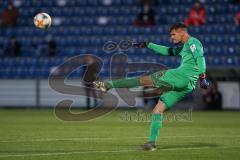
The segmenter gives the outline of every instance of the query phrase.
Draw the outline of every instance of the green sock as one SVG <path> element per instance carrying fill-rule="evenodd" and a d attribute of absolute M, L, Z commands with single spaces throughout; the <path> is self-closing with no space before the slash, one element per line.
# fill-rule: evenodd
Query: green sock
<path fill-rule="evenodd" d="M 107 86 L 109 89 L 114 88 L 130 88 L 138 86 L 140 86 L 140 77 L 136 77 L 132 78 L 126 78 L 115 80 L 111 80 L 107 82 Z"/>
<path fill-rule="evenodd" d="M 160 129 L 162 126 L 162 121 L 163 119 L 162 114 L 153 114 L 152 116 L 152 120 L 151 124 L 150 129 L 149 141 L 153 142 L 157 142 L 156 141 L 160 133 Z"/>

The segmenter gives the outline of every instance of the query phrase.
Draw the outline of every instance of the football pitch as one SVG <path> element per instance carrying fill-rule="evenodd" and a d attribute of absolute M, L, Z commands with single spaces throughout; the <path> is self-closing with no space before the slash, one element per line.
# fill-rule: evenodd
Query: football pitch
<path fill-rule="evenodd" d="M 157 143 L 159 148 L 153 152 L 139 150 L 139 146 L 147 141 L 147 137 L 149 129 L 149 122 L 147 122 L 147 115 L 144 111 L 130 110 L 118 110 L 104 116 L 88 122 L 69 122 L 63 121 L 57 118 L 52 110 L 48 109 L 44 110 L 30 110 L 0 109 L 0 159 L 9 160 L 20 160 L 24 159 L 41 160 L 101 160 L 153 160 L 157 159 L 172 160 L 193 160 L 197 159 L 212 160 L 224 160 L 228 159 L 235 160 L 240 160 L 240 112 L 211 112 L 193 111 L 192 114 L 185 113 L 185 118 L 173 119 L 174 116 L 183 113 L 174 112 L 169 119 L 164 121 L 160 137 Z M 143 116 L 139 120 L 137 116 Z"/>

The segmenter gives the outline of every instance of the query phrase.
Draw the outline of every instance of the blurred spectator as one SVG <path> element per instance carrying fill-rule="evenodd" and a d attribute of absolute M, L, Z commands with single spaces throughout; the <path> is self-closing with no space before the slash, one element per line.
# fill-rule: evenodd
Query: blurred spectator
<path fill-rule="evenodd" d="M 7 8 L 3 11 L 2 16 L 2 26 L 4 27 L 8 27 L 13 26 L 14 28 L 17 24 L 18 19 L 19 15 L 18 9 L 17 8 L 13 6 L 12 2 L 10 2 Z"/>
<path fill-rule="evenodd" d="M 195 2 L 194 6 L 190 9 L 189 13 L 189 17 L 185 20 L 185 24 L 190 25 L 198 26 L 199 25 L 204 25 L 206 22 L 206 14 L 205 9 L 198 0 L 197 2 Z"/>
<path fill-rule="evenodd" d="M 94 87 L 91 83 L 97 79 L 97 74 L 99 73 L 100 69 L 100 64 L 96 61 L 94 60 L 93 56 L 89 54 L 85 57 L 86 59 L 87 64 L 84 68 L 84 74 L 83 79 L 85 87 L 86 95 L 86 105 L 87 109 L 90 109 L 91 107 L 91 98 L 90 96 L 94 97 L 94 106 L 97 106 L 96 91 L 95 93 Z"/>
<path fill-rule="evenodd" d="M 15 36 L 13 36 L 4 48 L 4 56 L 8 57 L 9 56 L 20 56 L 21 49 L 21 45 L 17 40 Z"/>
<path fill-rule="evenodd" d="M 57 45 L 53 39 L 52 36 L 50 36 L 50 35 L 46 37 L 47 51 L 49 56 L 51 57 L 56 56 L 56 53 Z"/>
<path fill-rule="evenodd" d="M 236 25 L 240 27 L 240 11 L 238 12 L 237 13 L 235 17 L 235 21 Z"/>
<path fill-rule="evenodd" d="M 49 36 L 46 36 L 46 38 L 42 40 L 37 43 L 32 44 L 32 48 L 33 47 L 35 52 L 35 56 L 40 57 L 52 57 L 56 56 L 57 45 L 55 41 L 53 39 L 51 35 L 47 35 Z"/>
<path fill-rule="evenodd" d="M 42 39 L 38 41 L 36 41 L 36 38 L 32 38 L 32 47 L 34 51 L 34 56 L 38 57 L 45 56 L 46 56 L 45 51 L 46 53 L 45 49 L 46 51 L 45 47 L 46 48 L 44 44 L 44 40 Z"/>
<path fill-rule="evenodd" d="M 221 110 L 222 108 L 222 95 L 218 90 L 217 84 L 212 84 L 209 88 L 208 90 L 204 91 L 203 92 L 203 101 L 205 105 L 205 108 L 208 110 Z"/>
<path fill-rule="evenodd" d="M 150 0 L 142 0 L 142 6 L 141 11 L 137 18 L 134 22 L 134 25 L 139 26 L 152 26 L 156 24 L 155 17 L 155 12 L 152 7 L 151 2 Z"/>

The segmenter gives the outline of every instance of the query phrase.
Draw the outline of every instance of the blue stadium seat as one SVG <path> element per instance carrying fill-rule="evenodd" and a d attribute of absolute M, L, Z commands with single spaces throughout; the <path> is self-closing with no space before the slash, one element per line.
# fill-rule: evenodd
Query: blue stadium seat
<path fill-rule="evenodd" d="M 225 63 L 224 61 L 225 65 L 231 65 L 229 66 L 235 65 L 235 64 L 234 60 L 230 57 L 226 58 L 225 59 Z"/>
<path fill-rule="evenodd" d="M 76 5 L 85 6 L 87 5 L 87 0 L 76 0 Z"/>
<path fill-rule="evenodd" d="M 223 37 L 219 36 L 216 38 L 216 45 L 219 45 L 224 44 L 224 40 Z"/>
<path fill-rule="evenodd" d="M 210 24 L 215 24 L 216 22 L 216 18 L 212 15 L 208 15 L 207 18 L 207 23 Z"/>
<path fill-rule="evenodd" d="M 74 20 L 73 18 L 73 24 L 77 26 L 85 25 L 84 24 L 84 22 L 82 18 L 78 17 L 77 16 Z"/>
<path fill-rule="evenodd" d="M 49 74 L 49 68 L 45 67 L 41 67 L 37 72 L 37 77 L 42 78 L 47 78 Z"/>
<path fill-rule="evenodd" d="M 221 61 L 219 57 L 215 56 L 217 57 L 214 57 L 213 64 L 214 65 L 221 65 Z"/>
<path fill-rule="evenodd" d="M 88 1 L 88 5 L 93 6 L 99 6 L 100 2 L 99 0 L 90 0 L 92 1 Z"/>
<path fill-rule="evenodd" d="M 211 39 L 209 36 L 205 36 L 204 41 L 205 44 L 210 43 Z"/>
<path fill-rule="evenodd" d="M 215 53 L 213 54 L 217 55 L 221 55 L 223 52 L 223 51 L 221 46 L 215 48 Z"/>
<path fill-rule="evenodd" d="M 236 51 L 234 47 L 233 46 L 229 46 L 228 48 L 228 52 L 231 56 L 232 55 L 236 54 Z"/>

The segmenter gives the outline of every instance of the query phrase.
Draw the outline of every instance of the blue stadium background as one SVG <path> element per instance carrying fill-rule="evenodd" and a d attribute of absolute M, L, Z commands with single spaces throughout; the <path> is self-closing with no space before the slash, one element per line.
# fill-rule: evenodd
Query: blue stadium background
<path fill-rule="evenodd" d="M 133 21 L 140 12 L 140 3 L 136 0 L 113 0 L 111 5 L 107 6 L 103 5 L 101 0 L 68 0 L 65 6 L 59 7 L 54 0 L 24 0 L 19 9 L 20 14 L 17 28 L 0 29 L 0 45 L 3 46 L 7 44 L 11 36 L 16 36 L 18 41 L 22 44 L 21 57 L 3 57 L 3 47 L 0 48 L 0 79 L 25 78 L 47 78 L 51 67 L 62 63 L 66 58 L 81 54 L 92 53 L 104 59 L 104 68 L 100 75 L 104 77 L 109 77 L 109 64 L 110 56 L 102 51 L 102 46 L 108 41 L 120 42 L 122 40 L 142 41 L 143 40 L 150 41 L 161 44 L 170 45 L 168 29 L 171 24 L 187 17 L 189 9 L 193 4 L 194 0 L 180 0 L 160 1 L 159 5 L 154 7 L 157 17 L 157 25 L 152 27 L 137 27 L 133 26 Z M 200 39 L 204 46 L 208 68 L 215 67 L 238 67 L 240 64 L 240 33 L 240 29 L 234 24 L 234 18 L 236 14 L 240 9 L 239 5 L 230 5 L 228 0 L 209 0 L 204 3 L 207 15 L 207 21 L 206 25 L 197 27 L 190 27 L 190 34 Z M 142 62 L 146 61 L 159 62 L 171 67 L 176 67 L 179 63 L 179 59 L 172 57 L 163 57 L 151 54 L 149 50 L 142 49 L 142 50 L 130 49 L 127 54 L 132 61 Z M 48 31 L 36 29 L 33 24 L 33 17 L 40 11 L 47 12 L 53 19 L 59 16 L 62 20 L 61 25 L 53 25 Z M 36 48 L 32 47 L 36 44 L 43 44 L 47 35 L 52 35 L 53 39 L 57 45 L 57 53 L 56 57 L 36 56 Z M 104 16 L 108 17 L 108 23 L 105 25 L 98 25 L 97 20 L 100 16 Z M 0 7 L 0 12 L 7 7 L 8 1 L 2 1 Z M 77 71 L 70 76 L 78 77 L 81 71 Z"/>

